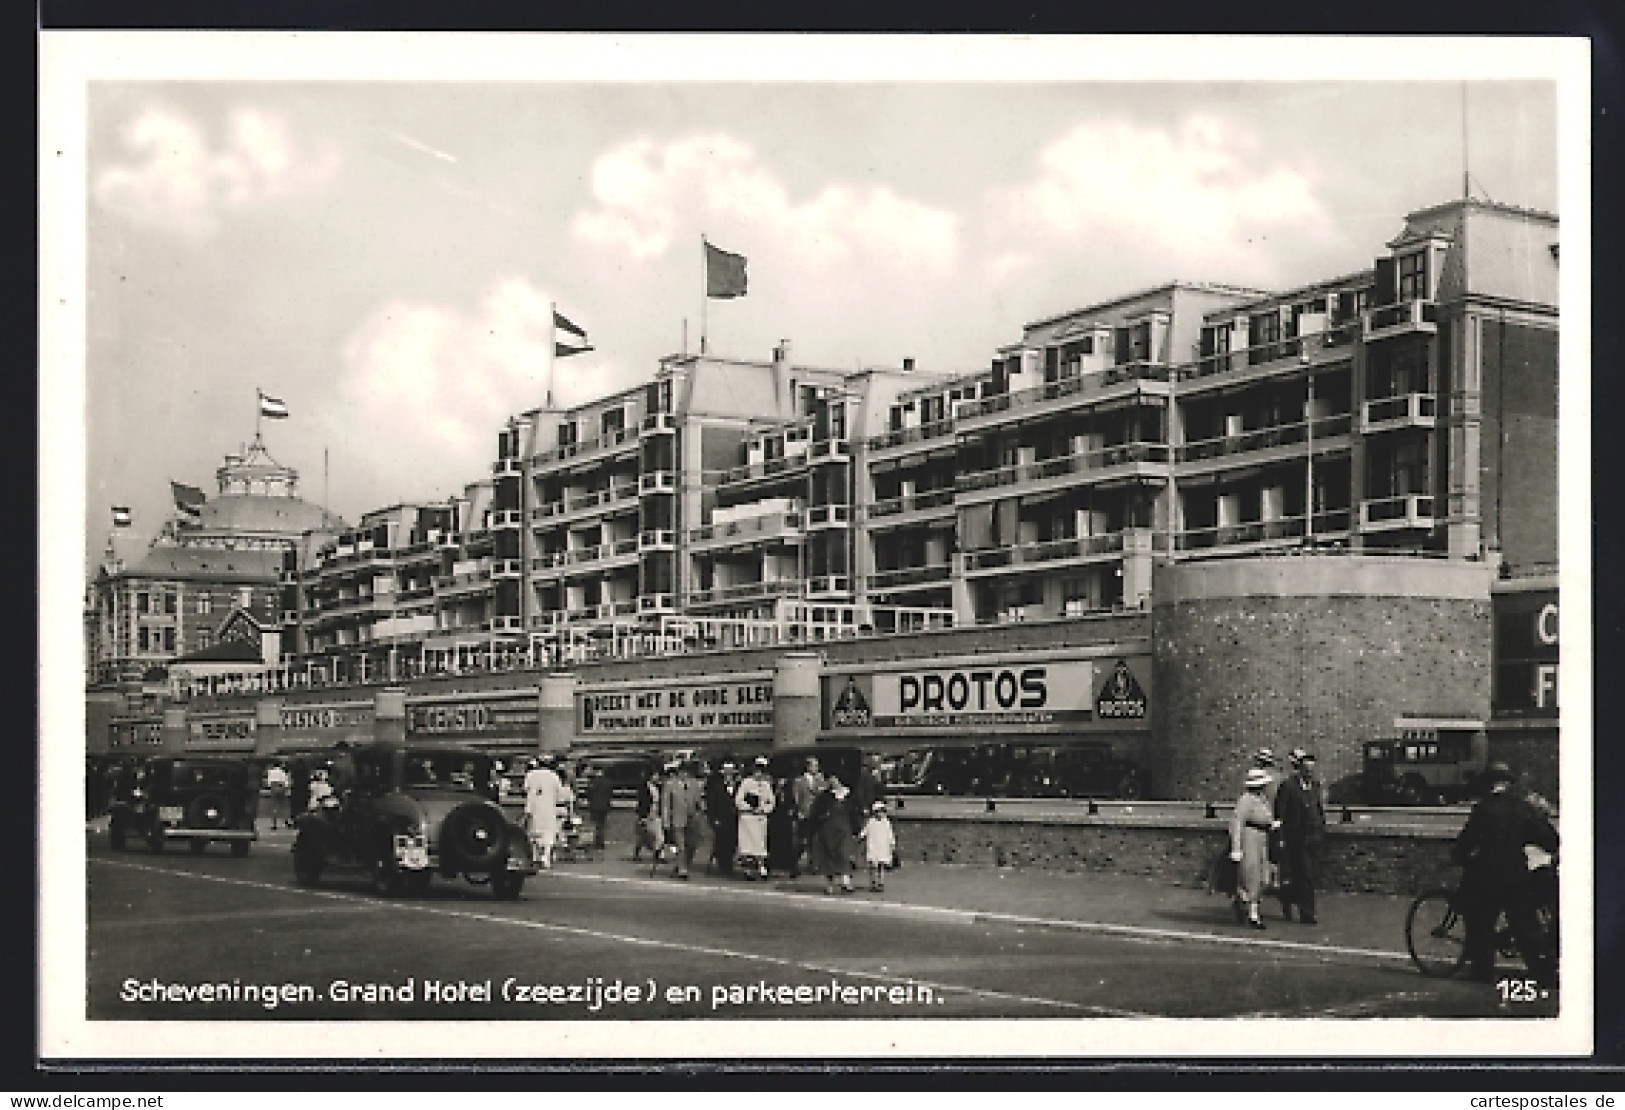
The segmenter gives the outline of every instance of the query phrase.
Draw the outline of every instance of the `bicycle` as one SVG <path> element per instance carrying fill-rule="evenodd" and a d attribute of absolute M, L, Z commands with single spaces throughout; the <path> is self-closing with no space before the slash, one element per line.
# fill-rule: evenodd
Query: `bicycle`
<path fill-rule="evenodd" d="M 1412 901 L 1406 916 L 1405 931 L 1408 952 L 1422 975 L 1435 978 L 1451 978 L 1467 963 L 1465 919 L 1458 907 L 1459 888 L 1438 887 L 1424 891 Z M 1554 861 L 1535 869 L 1535 917 L 1538 927 L 1538 942 L 1555 956 L 1557 937 L 1557 893 L 1556 866 Z M 1521 958 L 1522 954 L 1503 910 L 1495 925 L 1495 948 L 1499 956 L 1509 959 Z"/>

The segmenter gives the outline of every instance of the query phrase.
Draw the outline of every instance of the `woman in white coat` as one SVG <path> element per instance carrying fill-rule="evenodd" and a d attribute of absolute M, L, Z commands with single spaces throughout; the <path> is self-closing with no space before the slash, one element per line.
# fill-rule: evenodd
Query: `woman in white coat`
<path fill-rule="evenodd" d="M 734 795 L 734 800 L 738 814 L 738 830 L 737 855 L 746 878 L 752 880 L 766 878 L 768 853 L 767 842 L 769 818 L 775 806 L 774 785 L 768 771 L 769 761 L 764 757 L 756 757 L 751 775 L 742 780 Z"/>
<path fill-rule="evenodd" d="M 1235 903 L 1238 920 L 1245 914 L 1247 922 L 1254 928 L 1262 931 L 1266 927 L 1260 916 L 1260 906 L 1268 862 L 1268 843 L 1270 830 L 1277 824 L 1264 794 L 1272 779 L 1269 773 L 1260 767 L 1247 771 L 1244 792 L 1236 803 L 1230 826 L 1230 859 L 1237 864 Z"/>
<path fill-rule="evenodd" d="M 551 867 L 553 849 L 558 837 L 559 825 L 559 809 L 567 790 L 552 766 L 553 758 L 545 756 L 534 761 L 524 780 L 526 831 L 531 843 L 533 860 L 544 869 Z"/>

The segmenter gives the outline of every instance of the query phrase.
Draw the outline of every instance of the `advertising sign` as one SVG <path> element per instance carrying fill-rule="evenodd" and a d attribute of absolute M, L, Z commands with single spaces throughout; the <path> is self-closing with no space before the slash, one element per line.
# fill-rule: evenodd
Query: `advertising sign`
<path fill-rule="evenodd" d="M 406 730 L 409 735 L 442 738 L 463 737 L 473 739 L 490 739 L 500 737 L 534 740 L 538 727 L 538 707 L 535 695 L 513 698 L 459 701 L 442 701 L 408 704 Z"/>
<path fill-rule="evenodd" d="M 1559 602 L 1557 588 L 1492 593 L 1494 674 L 1491 709 L 1496 716 L 1527 718 L 1558 718 L 1557 698 L 1559 653 Z"/>
<path fill-rule="evenodd" d="M 252 750 L 254 746 L 256 721 L 252 715 L 222 718 L 211 718 L 191 721 L 189 731 L 188 750 Z"/>
<path fill-rule="evenodd" d="M 826 728 L 834 730 L 869 728 L 907 728 L 930 729 L 1057 725 L 1090 721 L 1094 716 L 1094 662 L 1089 660 L 989 662 L 986 666 L 936 667 L 831 676 L 825 679 Z"/>
<path fill-rule="evenodd" d="M 646 686 L 591 689 L 576 694 L 577 732 L 583 736 L 627 736 L 640 738 L 716 732 L 748 734 L 770 733 L 774 724 L 773 685 L 771 675 L 746 675 L 719 679 L 698 677 L 676 679 Z"/>

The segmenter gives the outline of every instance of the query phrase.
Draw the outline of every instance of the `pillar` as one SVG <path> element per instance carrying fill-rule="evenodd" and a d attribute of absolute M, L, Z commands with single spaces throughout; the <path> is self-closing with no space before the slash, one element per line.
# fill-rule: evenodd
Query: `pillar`
<path fill-rule="evenodd" d="M 778 658 L 773 681 L 774 714 L 773 745 L 774 749 L 805 747 L 815 745 L 821 726 L 821 656 L 812 652 L 788 652 Z"/>
<path fill-rule="evenodd" d="M 404 742 L 406 733 L 406 690 L 398 688 L 386 688 L 375 693 L 374 740 L 388 742 Z"/>
<path fill-rule="evenodd" d="M 1123 531 L 1123 559 L 1121 570 L 1123 577 L 1123 603 L 1126 608 L 1136 608 L 1148 605 L 1152 589 L 1154 534 L 1150 529 L 1128 528 Z"/>
<path fill-rule="evenodd" d="M 540 680 L 538 694 L 538 750 L 543 753 L 563 753 L 573 745 L 576 737 L 575 674 L 567 672 L 545 673 Z"/>
<path fill-rule="evenodd" d="M 255 704 L 255 756 L 265 757 L 277 755 L 282 745 L 282 722 L 281 717 L 283 702 L 281 698 L 262 698 Z"/>
<path fill-rule="evenodd" d="M 161 752 L 165 755 L 180 755 L 185 752 L 188 733 L 188 722 L 186 709 L 176 707 L 163 709 L 162 737 Z"/>

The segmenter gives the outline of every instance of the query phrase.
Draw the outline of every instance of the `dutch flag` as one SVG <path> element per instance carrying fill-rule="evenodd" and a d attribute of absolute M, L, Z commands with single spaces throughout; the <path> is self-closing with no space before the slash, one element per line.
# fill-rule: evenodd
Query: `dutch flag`
<path fill-rule="evenodd" d="M 259 396 L 260 413 L 262 417 L 272 419 L 285 419 L 289 417 L 289 411 L 285 402 L 260 391 Z"/>

